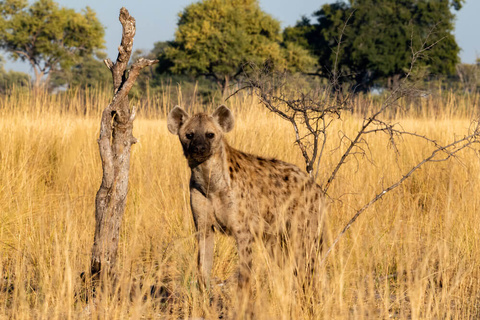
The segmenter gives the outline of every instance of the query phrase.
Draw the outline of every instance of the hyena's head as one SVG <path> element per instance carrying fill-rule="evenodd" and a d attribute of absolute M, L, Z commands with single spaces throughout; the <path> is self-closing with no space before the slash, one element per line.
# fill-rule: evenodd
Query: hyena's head
<path fill-rule="evenodd" d="M 223 134 L 233 129 L 234 123 L 234 118 L 232 112 L 226 106 L 222 105 L 216 109 L 214 113 L 210 115 L 203 113 L 198 113 L 191 117 L 179 106 L 174 107 L 169 113 L 167 121 L 168 128 L 171 133 L 178 135 L 186 158 L 191 165 L 199 164 L 207 160 L 219 150 L 222 144 L 223 138 Z"/>

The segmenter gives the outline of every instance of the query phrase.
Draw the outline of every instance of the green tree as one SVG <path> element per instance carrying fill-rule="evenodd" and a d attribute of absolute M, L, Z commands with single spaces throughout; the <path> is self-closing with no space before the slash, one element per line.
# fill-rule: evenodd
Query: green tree
<path fill-rule="evenodd" d="M 39 0 L 30 4 L 25 0 L 5 0 L 0 2 L 0 47 L 7 51 L 14 60 L 18 59 L 29 62 L 35 74 L 35 87 L 39 87 L 44 79 L 47 84 L 51 75 L 61 69 L 67 69 L 77 63 L 81 57 L 90 55 L 97 49 L 104 48 L 104 29 L 98 20 L 94 11 L 87 7 L 80 13 L 68 8 L 60 7 L 53 0 Z"/>
<path fill-rule="evenodd" d="M 25 88 L 30 86 L 31 80 L 29 75 L 25 73 L 9 70 L 11 71 L 6 71 L 4 67 L 4 59 L 0 55 L 0 93 L 6 93 L 10 89 L 14 87 L 19 88 Z"/>
<path fill-rule="evenodd" d="M 242 74 L 244 64 L 248 62 L 260 64 L 269 59 L 276 68 L 282 69 L 299 70 L 309 68 L 315 61 L 303 47 L 294 44 L 282 47 L 282 36 L 279 22 L 261 10 L 257 0 L 204 0 L 187 6 L 180 14 L 175 39 L 165 50 L 165 58 L 161 62 L 171 64 L 170 70 L 175 73 L 188 73 L 194 75 L 203 75 L 213 78 L 223 90 L 224 94 L 231 80 L 236 78 Z"/>
<path fill-rule="evenodd" d="M 142 69 L 141 73 L 142 75 L 137 81 L 136 85 L 142 88 L 143 92 L 146 88 L 147 84 L 150 85 L 150 82 L 153 81 L 152 85 L 156 86 L 160 85 L 159 81 L 165 77 L 169 72 L 169 68 L 173 66 L 172 62 L 165 56 L 166 49 L 170 46 L 170 42 L 164 41 L 154 42 L 154 46 L 151 51 L 147 52 L 138 49 L 132 53 L 132 60 L 135 61 L 139 58 L 143 58 L 153 60 L 160 60 L 155 66 L 150 66 L 147 68 Z"/>
<path fill-rule="evenodd" d="M 318 57 L 319 75 L 323 77 L 332 77 L 333 70 L 352 79 L 357 89 L 365 91 L 375 84 L 393 86 L 404 75 L 410 64 L 412 50 L 419 50 L 423 47 L 428 48 L 420 64 L 427 67 L 432 74 L 451 75 L 455 73 L 455 66 L 458 62 L 459 48 L 453 35 L 454 23 L 454 14 L 451 9 L 459 10 L 464 0 L 352 0 L 348 2 L 342 1 L 325 5 L 313 15 L 316 19 L 316 24 L 304 19 L 295 26 L 284 31 L 284 37 L 288 40 L 305 46 Z M 341 38 L 340 50 L 337 55 L 338 42 Z"/>
<path fill-rule="evenodd" d="M 81 88 L 106 85 L 111 84 L 111 73 L 105 65 L 102 60 L 106 58 L 106 53 L 100 52 L 96 53 L 96 57 L 93 55 L 85 55 L 76 60 L 75 64 L 73 66 L 59 70 L 53 74 L 50 80 L 50 85 L 53 87 L 65 86 L 72 87 L 83 87 Z"/>

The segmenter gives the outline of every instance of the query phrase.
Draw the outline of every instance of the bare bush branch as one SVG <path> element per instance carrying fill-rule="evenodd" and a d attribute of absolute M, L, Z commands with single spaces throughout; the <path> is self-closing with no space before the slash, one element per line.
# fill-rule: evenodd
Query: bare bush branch
<path fill-rule="evenodd" d="M 459 139 L 445 146 L 440 146 L 435 143 L 437 147 L 430 155 L 418 163 L 398 180 L 388 187 L 383 189 L 380 193 L 376 194 L 374 198 L 357 211 L 334 240 L 331 245 L 326 251 L 324 256 L 321 261 L 321 264 L 324 264 L 326 260 L 340 239 L 364 211 L 379 200 L 383 198 L 384 195 L 401 185 L 406 180 L 416 171 L 422 167 L 425 164 L 429 162 L 443 162 L 455 156 L 458 152 L 475 144 L 480 143 L 480 126 L 478 121 L 476 124 L 474 131 L 469 135 L 461 139 Z M 440 154 L 444 154 L 444 156 L 439 158 L 435 158 Z"/>
<path fill-rule="evenodd" d="M 249 64 L 245 73 L 245 84 L 240 90 L 248 89 L 252 91 L 266 108 L 291 123 L 296 138 L 295 142 L 299 148 L 306 164 L 306 170 L 314 179 L 318 175 L 321 159 L 324 155 L 330 125 L 336 121 L 341 120 L 345 112 L 353 111 L 352 94 L 344 97 L 339 79 L 338 66 L 334 68 L 329 84 L 322 89 L 307 90 L 303 87 L 295 85 L 296 81 L 286 73 L 273 72 L 267 67 L 259 68 L 254 65 Z M 406 130 L 398 123 L 392 123 L 385 119 L 390 114 L 394 114 L 401 104 L 401 99 L 421 96 L 425 93 L 418 89 L 415 83 L 420 78 L 415 67 L 416 63 L 441 39 L 429 45 L 428 41 L 434 30 L 433 28 L 422 41 L 420 49 L 414 49 L 412 32 L 411 47 L 412 52 L 410 65 L 399 84 L 393 88 L 378 108 L 364 115 L 360 129 L 351 137 L 339 130 L 336 149 L 346 145 L 345 150 L 324 183 L 319 183 L 326 197 L 333 198 L 328 193 L 332 184 L 345 164 L 352 158 L 356 161 L 358 167 L 362 158 L 373 163 L 371 147 L 368 143 L 367 136 L 378 133 L 385 134 L 394 151 L 398 155 L 397 141 L 407 136 L 422 140 L 433 146 L 434 149 L 430 155 L 415 165 L 399 179 L 376 195 L 366 204 L 358 210 L 336 238 L 322 260 L 324 262 L 339 240 L 364 211 L 391 191 L 399 186 L 417 170 L 426 163 L 445 161 L 456 155 L 460 151 L 479 142 L 480 132 L 478 122 L 472 133 L 447 145 L 443 146 L 437 141 L 427 136 Z M 339 55 L 342 37 L 338 40 L 336 63 Z M 348 24 L 346 22 L 342 30 L 342 36 Z M 315 177 L 311 174 L 317 165 Z"/>
<path fill-rule="evenodd" d="M 344 101 L 340 101 L 336 92 L 330 87 L 312 90 L 304 92 L 294 86 L 291 77 L 287 72 L 277 73 L 267 70 L 259 68 L 253 64 L 249 64 L 245 79 L 245 84 L 240 90 L 250 89 L 269 110 L 291 123 L 296 136 L 295 142 L 300 149 L 306 165 L 306 170 L 313 178 L 313 168 L 317 166 L 324 153 L 327 131 L 333 120 L 339 118 L 344 111 L 353 109 Z"/>

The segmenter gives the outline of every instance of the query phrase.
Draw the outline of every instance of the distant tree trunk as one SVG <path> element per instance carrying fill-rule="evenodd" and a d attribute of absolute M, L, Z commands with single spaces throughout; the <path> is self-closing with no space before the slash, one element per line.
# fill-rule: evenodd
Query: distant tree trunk
<path fill-rule="evenodd" d="M 96 222 L 91 264 L 91 273 L 94 279 L 99 279 L 100 274 L 113 275 L 115 271 L 120 227 L 125 209 L 128 186 L 130 155 L 131 146 L 137 141 L 132 134 L 135 109 L 130 110 L 129 105 L 128 94 L 138 76 L 141 69 L 159 61 L 157 60 L 149 60 L 141 58 L 133 64 L 127 76 L 126 70 L 132 50 L 135 31 L 135 20 L 123 6 L 120 10 L 119 19 L 123 27 L 122 38 L 116 63 L 108 59 L 104 61 L 112 73 L 114 88 L 114 96 L 111 103 L 104 109 L 101 120 L 100 135 L 98 141 L 102 162 L 103 176 L 101 185 L 96 195 L 95 207 L 96 205 L 95 216 Z"/>
<path fill-rule="evenodd" d="M 32 63 L 32 67 L 34 71 L 35 78 L 34 82 L 34 86 L 33 87 L 35 91 L 37 91 L 41 88 L 42 84 L 42 79 L 44 75 L 44 72 L 37 70 L 36 66 Z"/>
<path fill-rule="evenodd" d="M 222 98 L 226 98 L 228 94 L 229 84 L 229 77 L 230 76 L 226 75 L 224 76 L 224 80 L 222 84 Z"/>
<path fill-rule="evenodd" d="M 392 76 L 389 76 L 387 79 L 387 87 L 389 90 L 393 90 L 397 88 L 399 86 L 400 82 L 401 75 L 400 74 L 396 74 Z"/>

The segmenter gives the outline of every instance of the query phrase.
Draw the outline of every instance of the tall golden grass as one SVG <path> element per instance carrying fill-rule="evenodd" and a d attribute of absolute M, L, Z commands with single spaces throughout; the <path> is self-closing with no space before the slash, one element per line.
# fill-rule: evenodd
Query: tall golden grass
<path fill-rule="evenodd" d="M 196 285 L 196 263 L 194 229 L 189 207 L 189 171 L 177 137 L 169 134 L 166 127 L 165 114 L 173 105 L 183 101 L 170 101 L 167 94 L 138 101 L 140 115 L 134 126 L 134 134 L 140 141 L 133 147 L 129 191 L 119 247 L 119 285 L 112 294 L 97 294 L 96 299 L 85 299 L 90 290 L 80 278 L 81 272 L 88 270 L 94 230 L 94 198 L 101 181 L 101 166 L 96 141 L 99 129 L 100 112 L 109 103 L 110 93 L 93 90 L 54 95 L 17 93 L 0 97 L 0 312 L 0 318 L 31 319 L 66 319 L 89 318 L 112 319 L 139 318 L 182 319 L 200 317 L 215 319 L 222 312 L 218 306 L 234 305 L 233 285 L 214 287 L 211 292 L 201 292 Z M 477 149 L 464 149 L 457 157 L 446 162 L 427 164 L 403 184 L 365 212 L 341 240 L 317 274 L 314 288 L 295 288 L 293 275 L 272 263 L 259 244 L 255 251 L 253 313 L 256 319 L 364 319 L 384 318 L 415 319 L 474 319 L 480 317 L 480 187 L 480 163 Z M 411 137 L 399 141 L 399 154 L 394 153 L 385 136 L 379 134 L 370 136 L 368 158 L 351 159 L 342 169 L 330 190 L 331 200 L 327 217 L 329 234 L 335 237 L 354 213 L 384 187 L 399 179 L 403 174 L 432 151 L 426 143 Z M 227 101 L 237 117 L 236 128 L 226 136 L 232 145 L 245 151 L 292 162 L 304 168 L 301 155 L 294 144 L 294 135 L 287 123 L 265 110 L 253 98 L 236 96 Z M 478 104 L 475 97 L 445 93 L 418 100 L 411 109 L 390 115 L 405 128 L 446 143 L 467 132 Z M 345 117 L 331 128 L 331 141 L 321 165 L 319 182 L 324 182 L 346 147 L 338 146 L 338 132 L 353 134 L 361 124 L 361 116 L 355 113 Z M 235 273 L 236 257 L 234 241 L 218 234 L 215 251 L 214 276 L 220 280 L 229 279 Z M 171 295 L 165 302 L 149 294 L 152 285 L 167 287 Z M 376 106 L 376 100 L 368 97 L 356 101 L 358 110 L 368 111 Z M 186 98 L 192 111 L 212 108 Z M 129 295 L 133 286 L 138 294 Z M 238 315 L 245 311 L 237 307 Z"/>

